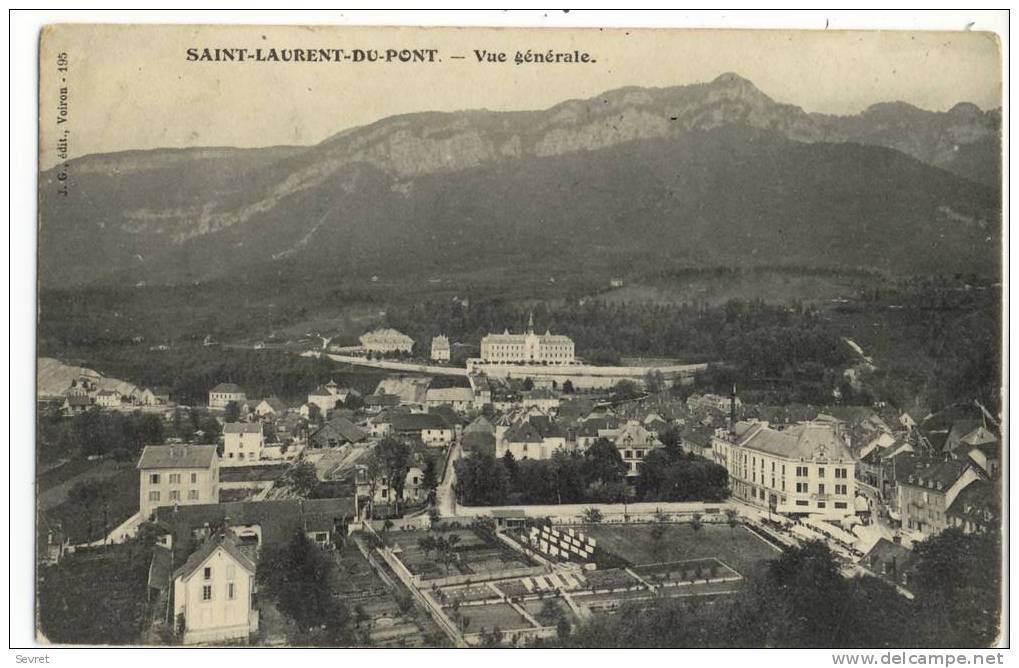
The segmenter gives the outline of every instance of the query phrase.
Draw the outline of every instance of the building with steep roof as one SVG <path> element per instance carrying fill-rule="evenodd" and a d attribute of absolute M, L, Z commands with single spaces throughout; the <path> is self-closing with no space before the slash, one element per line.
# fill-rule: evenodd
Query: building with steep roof
<path fill-rule="evenodd" d="M 248 639 L 250 635 L 258 631 L 259 614 L 254 604 L 256 565 L 238 546 L 231 535 L 224 532 L 206 540 L 173 575 L 175 628 L 182 629 L 182 640 L 184 644 L 208 643 Z"/>
<path fill-rule="evenodd" d="M 832 425 L 812 422 L 801 423 L 785 429 L 775 429 L 766 422 L 740 421 L 728 429 L 717 429 L 711 443 L 712 455 L 715 461 L 726 468 L 729 474 L 731 492 L 735 497 L 772 511 L 787 514 L 811 514 L 837 519 L 854 514 L 855 485 L 855 461 L 845 443 Z"/>
<path fill-rule="evenodd" d="M 1000 527 L 1002 521 L 1000 491 L 999 482 L 985 480 L 977 480 L 972 482 L 960 491 L 947 510 L 948 526 L 961 528 L 965 533 L 986 532 Z"/>
<path fill-rule="evenodd" d="M 914 538 L 920 539 L 938 534 L 950 525 L 948 510 L 962 491 L 974 482 L 986 478 L 969 460 L 943 460 L 933 457 L 921 457 L 905 456 L 896 459 L 897 466 L 908 469 L 908 473 L 897 473 L 897 503 L 903 529 L 913 534 Z"/>
<path fill-rule="evenodd" d="M 653 449 L 662 446 L 657 434 L 645 428 L 639 421 L 630 420 L 619 428 L 613 441 L 626 466 L 628 476 L 637 476 L 647 454 Z"/>
<path fill-rule="evenodd" d="M 481 339 L 480 357 L 484 362 L 513 364 L 520 363 L 531 363 L 555 365 L 566 365 L 575 363 L 575 351 L 573 339 L 563 335 L 553 335 L 548 331 L 543 335 L 534 334 L 533 315 L 529 319 L 527 332 L 521 334 L 511 334 L 507 329 L 501 334 L 489 334 Z"/>
<path fill-rule="evenodd" d="M 145 447 L 137 465 L 140 477 L 139 510 L 141 517 L 147 520 L 157 507 L 214 503 L 218 502 L 219 460 L 216 445 L 164 445 Z"/>

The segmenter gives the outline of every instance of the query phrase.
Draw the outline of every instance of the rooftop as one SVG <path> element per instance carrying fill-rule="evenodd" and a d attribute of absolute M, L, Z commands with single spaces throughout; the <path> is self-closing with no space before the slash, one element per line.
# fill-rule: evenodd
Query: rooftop
<path fill-rule="evenodd" d="M 244 390 L 239 385 L 232 383 L 220 383 L 209 391 L 216 393 L 222 393 L 243 394 Z"/>
<path fill-rule="evenodd" d="M 185 468 L 200 468 L 205 469 L 211 466 L 216 456 L 217 449 L 216 445 L 165 445 L 161 446 L 145 446 L 137 466 L 138 469 Z"/>
<path fill-rule="evenodd" d="M 262 429 L 260 423 L 226 423 L 223 428 L 223 434 L 234 434 L 261 433 Z"/>

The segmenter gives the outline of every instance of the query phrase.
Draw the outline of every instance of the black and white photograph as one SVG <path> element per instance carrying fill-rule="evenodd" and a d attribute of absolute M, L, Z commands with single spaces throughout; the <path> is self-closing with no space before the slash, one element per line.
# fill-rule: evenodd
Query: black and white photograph
<path fill-rule="evenodd" d="M 938 663 L 935 648 L 977 664 L 998 663 L 1008 642 L 1007 269 L 1005 34 L 979 24 L 950 30 L 487 27 L 216 24 L 194 22 L 122 23 L 96 20 L 45 24 L 39 31 L 37 218 L 12 215 L 10 227 L 35 227 L 33 328 L 35 416 L 24 453 L 34 452 L 32 490 L 10 512 L 33 515 L 34 546 L 19 544 L 33 600 L 10 614 L 33 622 L 35 650 L 83 647 L 233 648 L 826 649 L 816 663 Z"/>

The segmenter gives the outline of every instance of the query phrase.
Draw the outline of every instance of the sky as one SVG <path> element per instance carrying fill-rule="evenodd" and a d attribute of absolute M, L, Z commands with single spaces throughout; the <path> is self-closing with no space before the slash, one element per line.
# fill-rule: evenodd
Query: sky
<path fill-rule="evenodd" d="M 255 147 L 285 144 L 313 144 L 347 128 L 367 124 L 388 116 L 419 111 L 543 109 L 568 99 L 591 97 L 622 86 L 662 87 L 709 81 L 726 72 L 739 73 L 776 101 L 793 104 L 815 113 L 856 114 L 875 102 L 902 101 L 941 112 L 965 100 L 985 109 L 1001 106 L 1000 48 L 994 34 L 974 32 L 522 29 L 516 28 L 357 28 L 257 26 L 129 26 L 64 24 L 44 29 L 40 52 L 40 163 L 46 169 L 61 160 L 57 139 L 67 137 L 67 158 L 95 153 L 164 147 L 219 146 Z M 435 49 L 435 63 L 188 62 L 187 49 L 224 48 L 269 49 Z M 588 52 L 594 63 L 514 63 L 515 52 Z M 474 50 L 507 53 L 507 62 L 478 63 Z M 66 88 L 65 116 L 61 116 L 60 89 Z"/>

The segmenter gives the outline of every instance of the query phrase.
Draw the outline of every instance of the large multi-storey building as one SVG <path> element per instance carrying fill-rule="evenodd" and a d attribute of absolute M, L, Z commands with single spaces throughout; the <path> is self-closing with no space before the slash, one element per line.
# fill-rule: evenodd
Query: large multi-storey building
<path fill-rule="evenodd" d="M 535 334 L 533 327 L 533 316 L 530 316 L 527 332 L 523 334 L 511 334 L 507 330 L 500 334 L 489 334 L 482 338 L 480 349 L 480 357 L 484 362 L 495 363 L 542 363 L 558 365 L 572 364 L 575 360 L 574 342 L 569 337 L 562 335 L 553 335 L 547 331 L 544 335 Z"/>
<path fill-rule="evenodd" d="M 414 345 L 414 339 L 392 328 L 382 328 L 366 333 L 359 337 L 360 342 L 366 352 L 388 354 L 401 352 L 410 353 Z"/>
<path fill-rule="evenodd" d="M 156 508 L 162 506 L 209 504 L 218 502 L 219 460 L 216 445 L 163 445 L 165 446 L 145 446 L 137 467 L 140 473 L 140 515 L 147 520 Z"/>
<path fill-rule="evenodd" d="M 729 429 L 718 429 L 712 440 L 712 452 L 715 461 L 726 468 L 729 474 L 731 493 L 735 497 L 775 512 L 787 514 L 811 514 L 836 519 L 855 513 L 855 461 L 843 440 L 830 424 L 802 423 L 782 429 L 774 429 L 766 422 L 737 422 Z"/>

